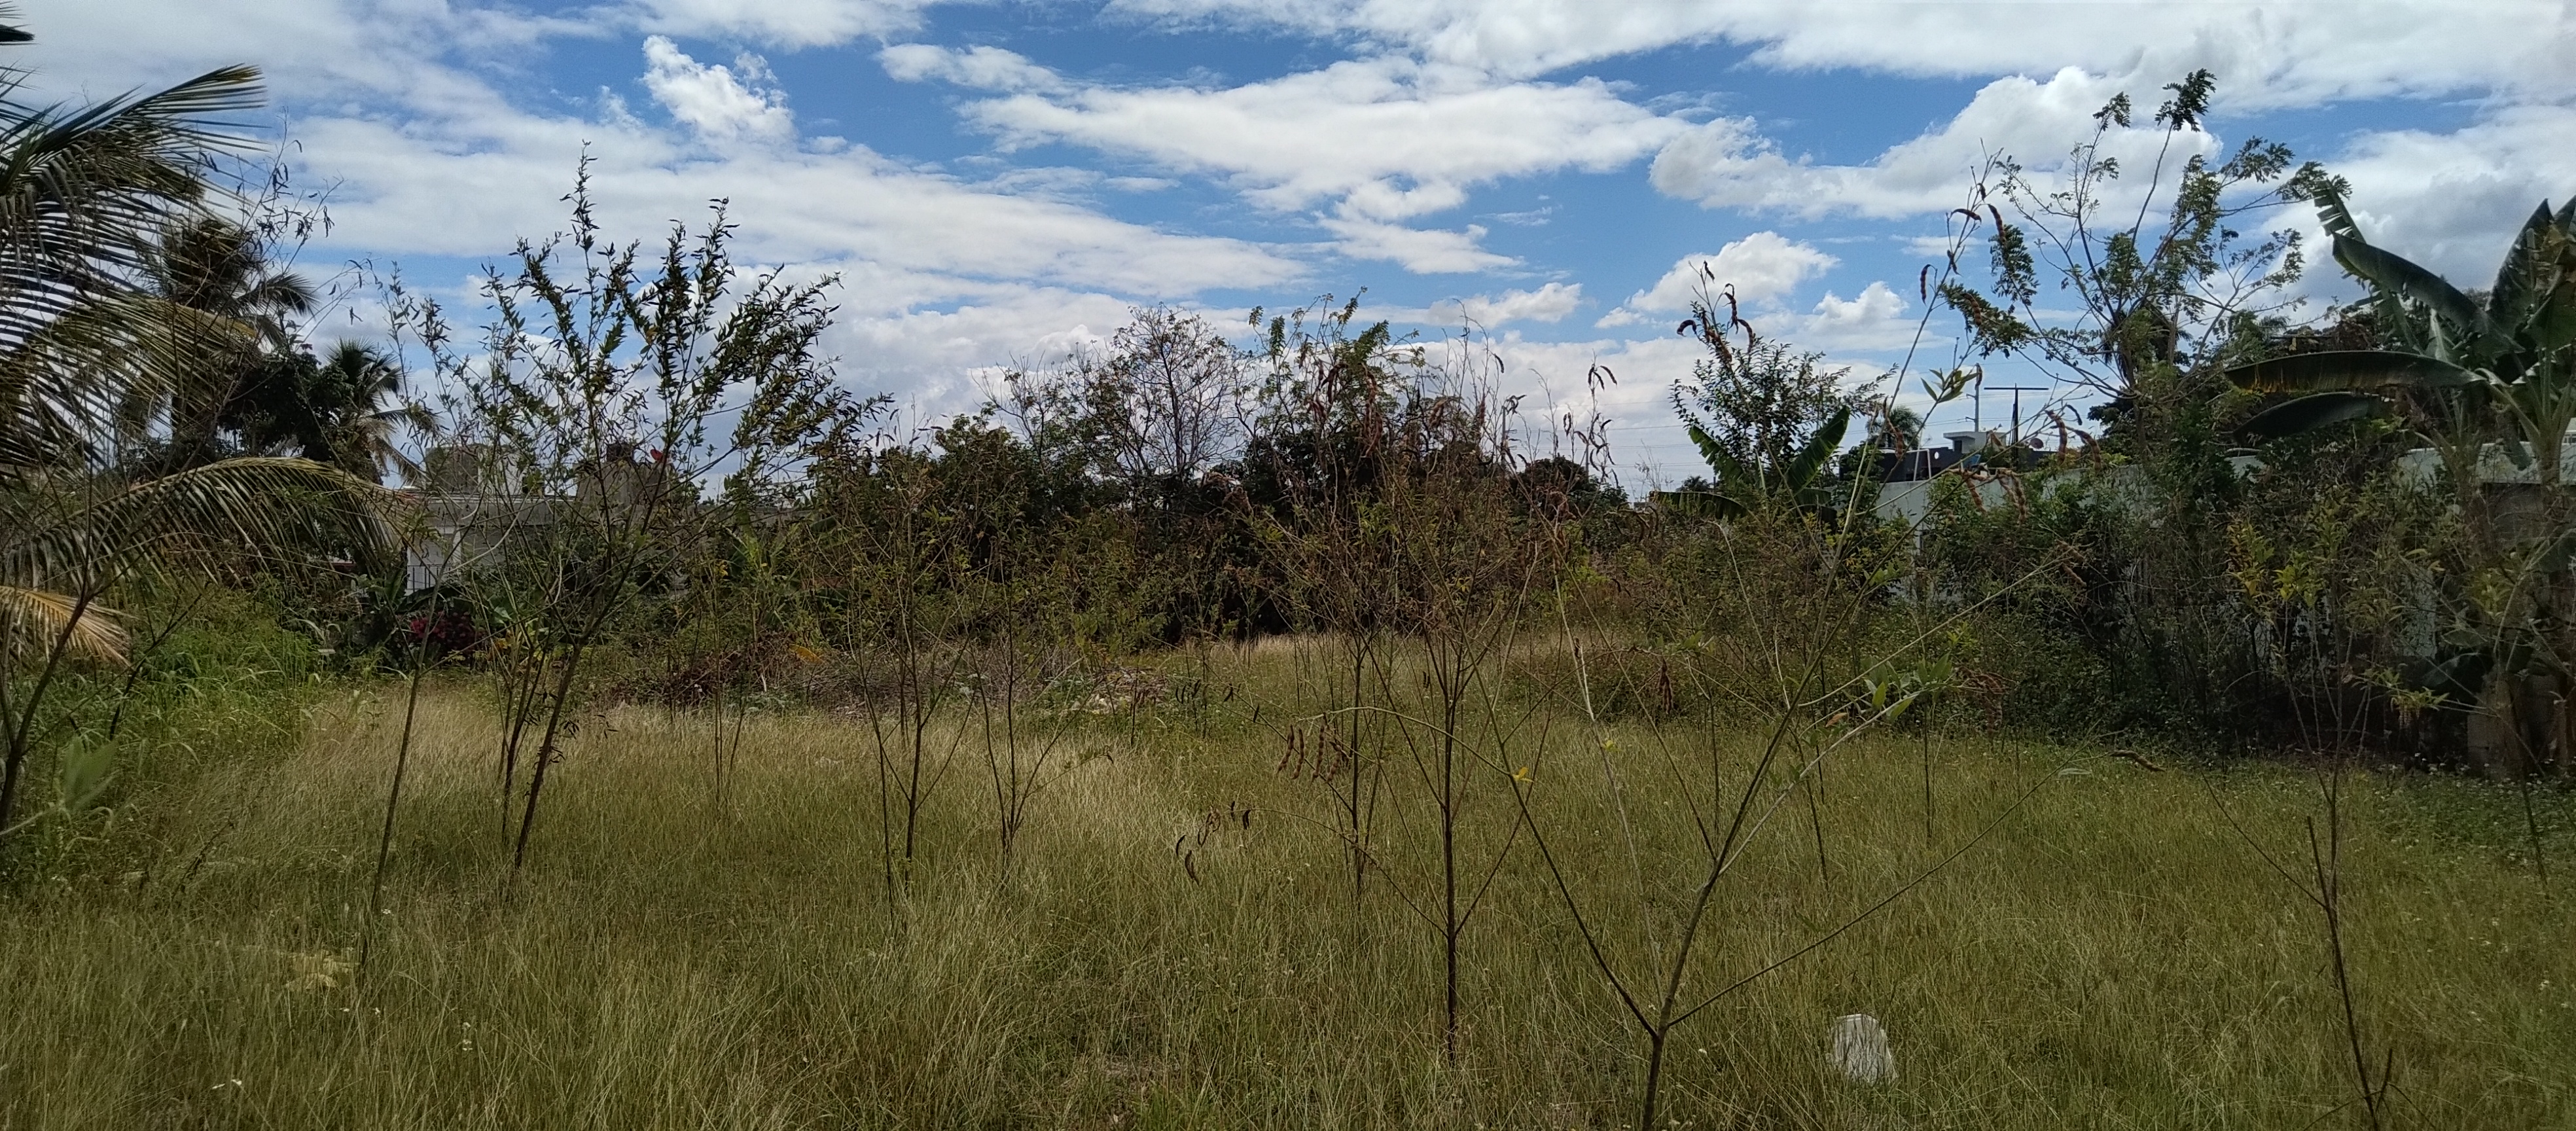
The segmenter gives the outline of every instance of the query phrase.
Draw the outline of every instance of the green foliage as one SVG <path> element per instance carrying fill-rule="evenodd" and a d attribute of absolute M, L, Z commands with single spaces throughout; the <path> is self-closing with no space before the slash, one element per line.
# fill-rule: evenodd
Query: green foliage
<path fill-rule="evenodd" d="M 285 343 L 285 317 L 309 309 L 313 294 L 298 278 L 266 270 L 265 245 L 252 232 L 210 214 L 212 168 L 245 141 L 223 117 L 257 103 L 256 71 L 229 67 L 158 93 L 78 107 L 34 108 L 1 98 L 0 105 L 0 404 L 0 840 L 24 826 L 16 808 L 33 760 L 63 732 L 94 725 L 58 714 L 57 691 L 82 665 L 126 663 L 131 639 L 112 600 L 141 574 L 171 570 L 280 571 L 309 565 L 318 554 L 342 553 L 373 566 L 390 556 L 382 495 L 346 474 L 305 460 L 217 459 L 203 441 L 242 374 Z M 103 748 L 77 737 L 65 788 L 77 795 L 104 781 Z M 0 88 L 16 90 L 27 72 L 9 69 Z"/>
<path fill-rule="evenodd" d="M 1695 363 L 1693 381 L 1674 385 L 1671 402 L 1716 478 L 1708 490 L 1657 493 L 1657 501 L 1689 513 L 1731 517 L 1774 504 L 1830 512 L 1846 500 L 1831 473 L 1853 415 L 1869 401 L 1869 390 L 1848 388 L 1848 369 L 1820 370 L 1821 353 L 1798 353 L 1787 343 L 1764 340 L 1735 313 L 1732 292 L 1722 296 L 1730 311 L 1721 322 L 1713 299 L 1704 290 L 1680 331 L 1697 337 L 1710 355 Z"/>
<path fill-rule="evenodd" d="M 122 868 L 151 845 L 138 835 L 211 774 L 240 759 L 272 758 L 301 739 L 302 711 L 316 695 L 317 658 L 311 639 L 279 625 L 275 607 L 212 582 L 175 577 L 135 585 L 119 600 L 135 642 L 127 665 L 80 664 L 64 669 L 32 720 L 30 753 L 9 852 L 0 858 L 0 880 L 19 881 L 65 869 Z"/>
<path fill-rule="evenodd" d="M 511 723 L 498 757 L 504 799 L 517 794 L 525 757 L 525 792 L 515 838 L 520 860 L 581 691 L 585 661 L 655 603 L 676 600 L 690 571 L 711 578 L 708 559 L 757 540 L 794 470 L 831 456 L 879 406 L 840 390 L 817 343 L 830 318 L 825 281 L 795 285 L 768 271 L 741 285 L 721 201 L 702 230 L 675 223 L 656 256 L 607 236 L 593 218 L 586 159 L 575 179 L 569 232 L 518 246 L 512 270 L 490 269 L 482 291 L 495 312 L 476 355 L 458 351 L 436 301 L 396 288 L 390 297 L 399 332 L 421 343 L 451 393 L 449 413 L 471 474 L 431 499 L 432 515 L 447 522 L 438 587 L 457 586 L 489 621 L 492 672 Z M 701 485 L 723 477 L 727 506 L 706 506 Z"/>
<path fill-rule="evenodd" d="M 265 454 L 303 414 L 304 384 L 291 320 L 312 313 L 320 299 L 306 280 L 274 263 L 268 242 L 245 225 L 215 216 L 180 217 L 165 226 L 141 270 L 143 288 L 169 310 L 190 312 L 216 324 L 237 327 L 236 333 L 203 349 L 193 363 L 194 381 L 170 391 L 167 405 L 129 405 L 125 412 L 166 416 L 168 432 L 155 463 L 160 470 L 180 470 L 238 454 Z M 237 448 L 224 442 L 226 431 L 241 439 Z"/>
<path fill-rule="evenodd" d="M 2576 211 L 2537 206 L 2503 256 L 2494 286 L 2481 298 L 2465 293 L 2434 273 L 2364 239 L 2337 189 L 2316 196 L 2339 265 L 2371 288 L 2366 321 L 2380 348 L 2288 353 L 2232 368 L 2227 375 L 2240 387 L 2259 393 L 2304 393 L 2255 416 L 2245 427 L 2258 435 L 2294 434 L 2378 415 L 2398 420 L 2439 459 L 2466 520 L 2445 553 L 2446 583 L 2423 590 L 2442 626 L 2436 662 L 2413 681 L 2388 680 L 2391 686 L 2443 705 L 2519 715 L 2515 700 L 2549 699 L 2571 671 L 2576 648 L 2565 628 L 2566 561 L 2554 549 L 2574 510 L 2562 479 L 2568 429 L 2576 423 Z M 2509 762 L 2569 761 L 2569 714 L 2561 702 L 2542 720 L 2514 718 L 2505 725 L 2521 749 L 2498 752 Z M 2491 451 L 2530 477 L 2528 485 L 2500 482 L 2488 464 Z"/>
<path fill-rule="evenodd" d="M 2536 450 L 2543 484 L 2555 484 L 2564 434 L 2576 415 L 2576 281 L 2576 215 L 2553 213 L 2544 201 L 2529 217 L 2500 263 L 2495 284 L 2480 302 L 2432 272 L 2368 242 L 2353 223 L 2339 190 L 2330 187 L 2315 194 L 2321 218 L 2334 240 L 2334 257 L 2345 270 L 2371 288 L 2372 328 L 2389 346 L 2382 350 L 2294 353 L 2241 365 L 2228 372 L 2238 386 L 2259 392 L 2366 392 L 2391 411 L 2402 401 L 2436 447 L 2501 441 L 2527 466 Z M 2351 415 L 2275 417 L 2285 406 L 2256 419 L 2267 435 L 2333 423 Z"/>
<path fill-rule="evenodd" d="M 2054 389 L 2042 415 L 2058 414 L 2057 398 L 2074 392 L 2099 395 L 2103 450 L 2125 456 L 2163 487 L 2172 506 L 2164 527 L 2182 538 L 2162 571 L 2212 572 L 2215 546 L 2195 534 L 2211 525 L 2198 508 L 2230 498 L 2233 478 L 2226 466 L 2222 367 L 2260 345 L 2260 331 L 2294 300 L 2285 289 L 2305 271 L 2299 233 L 2286 228 L 2248 236 L 2249 222 L 2288 203 L 2331 195 L 2340 185 L 2315 164 L 2295 165 L 2287 147 L 2251 138 L 2216 164 L 2196 152 L 2168 177 L 2167 163 L 2177 150 L 2196 147 L 2214 79 L 2204 70 L 2166 88 L 2173 93 L 2152 118 L 2160 135 L 2157 159 L 2144 184 L 2122 184 L 2130 172 L 2104 151 L 2114 132 L 2131 129 L 2131 106 L 2125 94 L 2102 108 L 2093 135 L 2075 145 L 2055 183 L 2041 184 L 2009 153 L 1992 157 L 1960 216 L 1969 230 L 1988 227 L 1991 279 L 1982 292 L 1958 280 L 1941 284 L 1939 299 L 1962 316 L 1968 346 L 1981 356 L 2013 357 L 2045 376 Z M 2073 317 L 2040 315 L 2043 289 L 2051 306 L 2073 306 Z"/>
<path fill-rule="evenodd" d="M 2018 638 L 2063 658 L 2003 679 L 2011 696 L 2039 695 L 2007 716 L 2047 718 L 2058 733 L 2179 732 L 2297 742 L 2318 748 L 2385 745 L 2456 760 L 2459 736 L 2422 720 L 2423 680 L 2456 656 L 2436 640 L 2442 593 L 2458 585 L 2460 525 L 2396 465 L 2408 433 L 2430 434 L 2487 393 L 2468 346 L 2504 342 L 2463 294 L 2361 240 L 2342 204 L 2343 183 L 2274 144 L 2250 140 L 2218 164 L 2189 158 L 2172 178 L 2126 188 L 2135 201 L 2112 205 L 2125 171 L 2103 153 L 2113 131 L 2131 127 L 2123 98 L 2107 105 L 2054 188 L 2037 185 L 2009 156 L 1997 159 L 1966 222 L 1990 227 L 1992 283 L 1978 291 L 1956 283 L 1943 291 L 1979 353 L 2015 356 L 2067 386 L 2108 396 L 2094 415 L 2107 426 L 2092 452 L 2034 476 L 2005 475 L 1980 491 L 1937 490 L 1924 593 L 1974 609 L 1985 636 Z M 2296 233 L 2240 234 L 2258 214 L 2297 201 L 2317 202 L 2343 267 L 2374 281 L 2383 298 L 2323 326 L 2291 327 L 2280 316 L 2303 263 Z M 2213 85 L 2202 72 L 2176 84 L 2154 120 L 2167 154 L 2194 143 Z M 2073 298 L 2077 319 L 2038 318 L 2043 289 Z M 2254 461 L 2232 445 L 2247 435 L 2266 441 Z M 2455 345 L 2390 352 L 2383 340 Z M 2418 400 L 2401 406 L 2385 395 L 2400 387 Z M 2304 394 L 2266 407 L 2256 395 Z"/>

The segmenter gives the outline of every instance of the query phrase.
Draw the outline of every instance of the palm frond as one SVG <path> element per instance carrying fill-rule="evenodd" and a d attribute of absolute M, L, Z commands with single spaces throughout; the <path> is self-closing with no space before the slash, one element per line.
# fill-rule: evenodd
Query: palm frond
<path fill-rule="evenodd" d="M 122 97 L 82 107 L 29 107 L 8 99 L 15 83 L 0 84 L 0 463 L 24 465 L 92 463 L 100 440 L 144 406 L 183 390 L 207 368 L 195 362 L 238 333 L 135 294 L 130 283 L 173 218 L 204 215 L 207 159 L 246 144 L 248 127 L 223 117 L 258 105 L 262 97 L 255 68 L 224 68 L 155 93 Z"/>
<path fill-rule="evenodd" d="M 116 621 L 113 611 L 94 603 L 85 604 L 71 595 L 47 590 L 0 584 L 0 665 L 20 656 L 50 652 L 59 642 L 68 654 L 118 666 L 125 662 L 129 635 Z"/>
<path fill-rule="evenodd" d="M 246 346 L 248 330 L 241 323 L 181 307 L 142 293 L 109 291 L 47 296 L 39 302 L 24 292 L 0 302 L 0 465 L 87 466 L 97 462 L 97 445 L 118 434 L 120 424 L 139 425 L 134 415 L 152 412 L 174 395 L 196 395 L 219 376 L 202 361 L 217 352 Z"/>
<path fill-rule="evenodd" d="M 46 266 L 75 275 L 138 265 L 164 220 L 201 202 L 208 192 L 201 167 L 207 155 L 241 150 L 251 137 L 251 125 L 222 118 L 257 107 L 265 100 L 256 67 L 227 67 L 148 95 L 130 95 L 78 108 L 0 105 L 0 263 Z"/>
<path fill-rule="evenodd" d="M 398 548 L 390 519 L 400 504 L 398 496 L 337 469 L 308 460 L 260 457 L 226 460 L 125 487 L 71 510 L 0 547 L 0 578 L 15 584 L 52 587 L 76 579 L 89 586 L 144 563 L 173 560 L 206 550 L 345 550 L 371 568 L 392 563 Z"/>

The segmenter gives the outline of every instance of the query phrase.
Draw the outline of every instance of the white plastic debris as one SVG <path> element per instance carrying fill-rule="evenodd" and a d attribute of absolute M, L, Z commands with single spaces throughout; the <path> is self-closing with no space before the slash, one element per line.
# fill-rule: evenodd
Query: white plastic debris
<path fill-rule="evenodd" d="M 1832 1023 L 1830 1062 L 1833 1068 L 1849 1079 L 1862 1084 L 1874 1084 L 1896 1079 L 1897 1070 L 1885 1030 L 1878 1020 L 1867 1014 L 1850 1014 L 1838 1018 Z"/>

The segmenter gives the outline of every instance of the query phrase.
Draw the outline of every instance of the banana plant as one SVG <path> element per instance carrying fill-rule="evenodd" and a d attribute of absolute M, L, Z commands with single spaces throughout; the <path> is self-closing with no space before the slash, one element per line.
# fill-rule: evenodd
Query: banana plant
<path fill-rule="evenodd" d="M 2300 394 L 2249 419 L 2245 431 L 2263 437 L 2284 436 L 2366 417 L 2394 414 L 2403 398 L 2425 410 L 2429 426 L 2418 428 L 2462 484 L 2473 483 L 2476 461 L 2489 442 L 2547 486 L 2559 485 L 2566 431 L 2576 418 L 2576 270 L 2576 199 L 2554 212 L 2545 202 L 2535 209 L 2514 240 L 2483 303 L 2427 269 L 2369 242 L 2361 235 L 2339 193 L 2328 187 L 2317 192 L 2319 213 L 2339 265 L 2371 288 L 2370 308 L 2388 349 L 2297 353 L 2231 368 L 2229 380 L 2250 392 Z"/>
<path fill-rule="evenodd" d="M 2481 463 L 2491 448 L 2531 475 L 2540 489 L 2540 520 L 2532 530 L 2491 530 L 2492 543 L 2479 552 L 2499 600 L 2469 601 L 2459 624 L 2441 636 L 2442 657 L 2417 682 L 2464 706 L 2474 706 L 2541 676 L 2566 676 L 2572 666 L 2555 601 L 2576 544 L 2576 531 L 2566 530 L 2563 473 L 2567 432 L 2576 419 L 2576 199 L 2554 211 L 2544 201 L 2518 231 L 2484 300 L 2456 288 L 2438 274 L 2364 240 L 2339 194 L 2328 187 L 2316 199 L 2339 265 L 2371 288 L 2370 309 L 2386 349 L 2296 353 L 2230 369 L 2231 382 L 2251 392 L 2299 394 L 2249 419 L 2244 429 L 2261 437 L 2285 436 L 2414 407 L 2413 430 L 2439 456 L 2465 501 L 2482 493 Z"/>
<path fill-rule="evenodd" d="M 1824 474 L 1848 431 L 1853 409 L 1845 406 L 1826 418 L 1786 464 L 1772 468 L 1735 457 L 1698 425 L 1689 425 L 1688 433 L 1709 464 L 1717 482 L 1710 491 L 1659 491 L 1652 494 L 1654 501 L 1685 514 L 1732 519 L 1772 502 L 1783 502 L 1802 510 L 1829 511 L 1841 499 Z"/>

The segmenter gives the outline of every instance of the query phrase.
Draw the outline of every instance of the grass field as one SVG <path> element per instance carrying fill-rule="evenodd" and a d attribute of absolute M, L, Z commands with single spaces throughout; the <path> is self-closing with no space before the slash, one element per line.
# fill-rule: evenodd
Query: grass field
<path fill-rule="evenodd" d="M 589 717 L 550 785 L 525 872 L 513 880 L 494 773 L 495 724 L 472 684 L 435 684 L 424 702 L 380 917 L 366 903 L 402 707 L 399 685 L 329 691 L 294 740 L 163 784 L 0 903 L 0 1128 L 1588 1127 L 1634 1125 L 1644 1045 L 1601 976 L 1531 836 L 1537 830 L 1614 966 L 1647 971 L 1694 887 L 1707 754 L 1738 775 L 1761 738 L 1754 724 L 1707 733 L 1630 717 L 1595 726 L 1561 704 L 1501 706 L 1458 809 L 1461 870 L 1493 882 L 1461 935 L 1459 1051 L 1444 1058 L 1436 816 L 1405 745 L 1390 746 L 1360 902 L 1329 789 L 1285 733 L 1322 709 L 1334 655 L 1311 643 L 1213 654 L 1199 698 L 1055 720 L 1070 729 L 1006 872 L 979 732 L 959 713 L 933 736 L 947 757 L 909 873 L 888 891 L 874 744 L 851 717 L 809 711 L 753 717 L 719 801 L 708 717 L 624 707 Z M 2319 774 L 2279 764 L 2214 769 L 1954 734 L 1933 744 L 1930 832 L 1917 734 L 1899 731 L 1849 744 L 1780 809 L 1718 891 L 1686 984 L 1713 991 L 1826 933 L 1962 847 L 1954 862 L 1826 945 L 1722 1000 L 1677 1030 L 1662 1109 L 1675 1127 L 2290 1128 L 2364 1126 L 2321 914 L 2263 856 L 2312 883 L 2306 823 L 2323 817 Z M 2576 1128 L 2576 945 L 2563 896 L 2576 864 L 2564 792 L 2537 798 L 2556 864 L 2545 887 L 2526 856 L 2521 797 L 2508 788 L 2416 775 L 2356 772 L 2344 781 L 2344 931 L 2365 1055 L 2394 1067 L 2391 1127 Z M 1854 1011 L 1887 1024 L 1901 1076 L 1863 1087 L 1826 1070 L 1827 1026 Z M 1525 824 L 1509 775 L 1527 767 Z"/>

